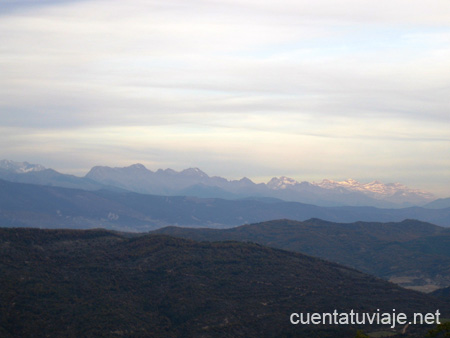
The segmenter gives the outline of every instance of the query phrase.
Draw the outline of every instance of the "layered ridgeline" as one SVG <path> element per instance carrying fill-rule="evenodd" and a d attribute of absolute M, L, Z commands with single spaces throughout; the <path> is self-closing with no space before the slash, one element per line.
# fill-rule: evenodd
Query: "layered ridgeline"
<path fill-rule="evenodd" d="M 349 268 L 301 254 L 273 249 L 254 244 L 233 242 L 203 243 L 158 235 L 134 237 L 100 230 L 49 230 L 0 228 L 0 265 L 2 273 L 0 281 L 0 333 L 2 337 L 286 337 L 355 337 L 356 327 L 351 325 L 291 325 L 289 319 L 291 313 L 356 312 L 362 313 L 405 312 L 435 313 L 438 308 L 443 317 L 448 317 L 450 308 L 434 297 L 408 290 Z M 424 336 L 414 324 L 407 329 L 407 336 Z M 366 332 L 383 329 L 381 325 L 361 328 Z"/>
<path fill-rule="evenodd" d="M 164 195 L 187 195 L 201 197 L 241 198 L 246 197 L 268 197 L 291 201 L 327 206 L 358 205 L 385 207 L 397 207 L 426 204 L 436 198 L 431 194 L 417 189 L 411 189 L 398 183 L 383 184 L 377 181 L 363 184 L 351 179 L 339 182 L 330 180 L 324 180 L 320 183 L 300 182 L 284 176 L 272 178 L 267 184 L 262 183 L 256 184 L 249 179 L 245 177 L 240 180 L 228 180 L 218 176 L 211 177 L 197 168 L 191 168 L 178 172 L 171 169 L 151 171 L 141 164 L 136 164 L 128 167 L 120 168 L 103 167 L 99 166 L 93 168 L 85 177 L 101 183 L 111 185 L 137 192 Z"/>
<path fill-rule="evenodd" d="M 99 227 L 127 231 L 147 231 L 170 225 L 223 228 L 283 218 L 303 221 L 312 218 L 318 218 L 340 222 L 371 221 L 383 222 L 400 221 L 408 218 L 421 220 L 444 226 L 450 226 L 450 208 L 442 209 L 429 209 L 418 207 L 398 209 L 381 209 L 370 207 L 321 207 L 294 202 L 266 199 L 252 199 L 232 200 L 175 196 L 157 196 L 105 189 L 93 191 L 17 183 L 0 180 L 0 226 L 59 228 L 90 228 Z"/>
<path fill-rule="evenodd" d="M 374 223 L 360 222 L 348 224 L 342 224 L 313 219 L 303 222 L 281 220 L 241 226 L 235 228 L 222 230 L 208 229 L 191 229 L 172 227 L 156 230 L 156 233 L 164 234 L 204 241 L 221 241 L 226 240 L 249 241 L 277 248 L 299 252 L 319 257 L 355 268 L 362 271 L 391 281 L 406 287 L 428 292 L 450 285 L 450 229 L 440 227 L 427 223 L 412 220 L 408 220 L 398 223 Z"/>
<path fill-rule="evenodd" d="M 245 177 L 239 180 L 228 180 L 224 178 L 215 176 L 211 177 L 197 168 L 190 168 L 179 172 L 170 169 L 151 171 L 141 164 L 135 164 L 128 167 L 114 168 L 103 166 L 97 166 L 91 169 L 85 177 L 77 177 L 70 175 L 65 175 L 39 165 L 34 165 L 27 162 L 17 162 L 2 160 L 0 164 L 0 179 L 16 182 L 40 184 L 92 190 L 106 188 L 122 189 L 140 193 L 172 196 L 176 195 L 201 197 L 206 198 L 216 198 L 237 199 L 250 197 L 271 198 L 325 206 L 370 206 L 390 208 L 424 205 L 436 199 L 433 195 L 427 192 L 416 189 L 412 189 L 398 183 L 385 184 L 378 181 L 367 183 L 361 183 L 351 179 L 340 181 L 324 180 L 318 183 L 300 182 L 284 176 L 272 178 L 267 184 L 263 183 L 257 184 Z"/>

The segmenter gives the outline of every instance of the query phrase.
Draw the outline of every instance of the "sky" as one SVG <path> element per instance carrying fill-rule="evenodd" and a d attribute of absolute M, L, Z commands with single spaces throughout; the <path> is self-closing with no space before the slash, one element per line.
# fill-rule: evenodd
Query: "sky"
<path fill-rule="evenodd" d="M 300 181 L 319 181 L 323 179 L 396 182 L 435 193 L 439 197 L 450 197 L 450 1 L 446 0 L 257 0 L 185 0 L 143 1 L 91 0 L 65 1 L 3 0 L 0 4 L 0 158 L 41 164 L 59 171 L 83 176 L 94 165 L 121 167 L 140 162 L 150 169 L 198 167 L 210 175 L 236 179 L 246 176 L 257 182 L 267 182 L 271 177 L 285 175 Z"/>

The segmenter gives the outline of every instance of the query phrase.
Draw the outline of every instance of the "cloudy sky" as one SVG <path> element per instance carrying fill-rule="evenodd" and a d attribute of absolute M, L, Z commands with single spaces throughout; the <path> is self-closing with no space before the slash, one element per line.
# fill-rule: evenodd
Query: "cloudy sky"
<path fill-rule="evenodd" d="M 140 1 L 92 0 L 66 1 L 3 0 L 0 5 L 0 158 L 37 163 L 65 172 L 83 175 L 94 165 L 124 166 L 139 162 L 151 169 L 199 167 L 209 174 L 233 178 L 248 177 L 258 182 L 284 175 L 303 181 L 352 178 L 365 182 L 377 179 L 386 182 L 398 181 L 412 187 L 426 189 L 440 196 L 450 196 L 450 0 L 176 0 Z"/>

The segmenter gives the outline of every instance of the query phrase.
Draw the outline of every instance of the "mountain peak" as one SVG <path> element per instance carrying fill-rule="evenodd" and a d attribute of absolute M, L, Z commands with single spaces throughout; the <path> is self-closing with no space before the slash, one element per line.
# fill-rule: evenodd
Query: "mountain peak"
<path fill-rule="evenodd" d="M 352 191 L 363 191 L 367 189 L 368 184 L 365 185 L 354 179 L 350 178 L 342 181 L 337 181 L 326 179 L 322 180 L 322 182 L 318 183 L 313 183 L 313 184 L 322 188 L 327 189 L 345 188 Z"/>
<path fill-rule="evenodd" d="M 348 179 L 343 182 L 345 182 L 351 184 L 359 184 L 359 182 L 351 178 Z"/>
<path fill-rule="evenodd" d="M 5 159 L 0 161 L 0 168 L 11 172 L 18 173 L 24 173 L 42 171 L 46 169 L 46 168 L 39 164 L 31 164 L 28 162 L 17 162 L 10 160 Z"/>
<path fill-rule="evenodd" d="M 299 184 L 299 182 L 291 178 L 284 176 L 282 176 L 278 178 L 277 177 L 273 177 L 267 184 L 268 187 L 273 190 L 278 190 L 285 189 L 290 186 L 294 186 L 298 184 Z"/>
<path fill-rule="evenodd" d="M 199 169 L 200 168 L 194 167 L 196 168 L 189 168 L 182 171 L 179 173 L 185 176 L 194 177 L 199 177 L 204 178 L 209 177 L 206 173 Z"/>
<path fill-rule="evenodd" d="M 244 183 L 253 183 L 251 184 L 255 183 L 249 179 L 250 178 L 244 177 L 240 179 L 239 182 Z"/>
<path fill-rule="evenodd" d="M 127 167 L 128 169 L 141 170 L 148 170 L 144 165 L 140 163 L 136 163 L 136 164 L 131 165 L 128 167 Z"/>
<path fill-rule="evenodd" d="M 431 200 L 435 197 L 427 192 L 416 189 L 412 189 L 400 183 L 388 183 L 386 184 L 377 180 L 367 183 L 361 183 L 351 178 L 343 181 L 335 181 L 326 179 L 319 183 L 315 183 L 313 184 L 325 189 L 336 189 L 343 188 L 349 191 L 359 192 L 376 199 L 386 199 L 395 196 L 400 197 L 401 195 L 404 202 L 415 203 L 419 202 L 422 200 Z"/>

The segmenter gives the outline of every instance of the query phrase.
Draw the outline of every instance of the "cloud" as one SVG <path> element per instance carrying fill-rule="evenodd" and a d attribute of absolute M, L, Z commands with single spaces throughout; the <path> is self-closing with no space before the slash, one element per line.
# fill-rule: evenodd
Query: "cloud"
<path fill-rule="evenodd" d="M 258 176 L 288 172 L 300 176 L 305 169 L 304 160 L 309 162 L 308 175 L 350 176 L 357 161 L 366 163 L 356 176 L 373 167 L 375 179 L 383 169 L 390 176 L 415 162 L 417 169 L 415 175 L 406 169 L 411 181 L 422 175 L 421 158 L 426 158 L 435 171 L 450 173 L 443 168 L 450 165 L 438 154 L 448 149 L 450 122 L 448 95 L 450 87 L 450 6 L 447 0 L 426 2 L 413 0 L 373 1 L 252 1 L 111 1 L 72 1 L 16 2 L 6 1 L 6 10 L 0 18 L 0 121 L 7 135 L 15 135 L 3 150 L 4 154 L 59 153 L 62 157 L 69 148 L 73 158 L 87 166 L 100 152 L 104 161 L 112 165 L 134 161 L 176 166 L 203 166 L 213 174 L 230 161 Z M 237 171 L 227 168 L 230 174 L 237 175 Z"/>

